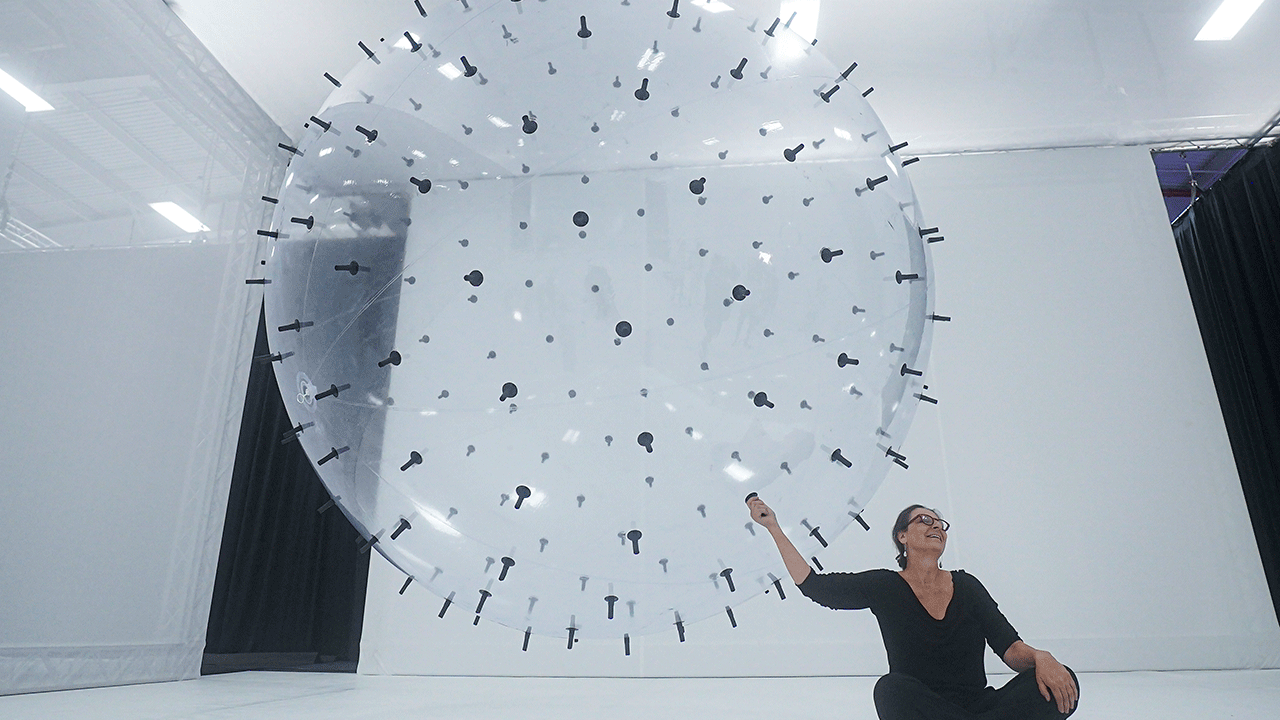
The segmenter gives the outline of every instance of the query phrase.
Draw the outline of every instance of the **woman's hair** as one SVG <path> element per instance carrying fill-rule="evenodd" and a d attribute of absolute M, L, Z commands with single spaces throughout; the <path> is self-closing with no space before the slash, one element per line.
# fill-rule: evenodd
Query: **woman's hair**
<path fill-rule="evenodd" d="M 941 519 L 941 515 L 938 511 L 919 504 L 913 504 L 902 511 L 899 515 L 892 529 L 892 540 L 898 551 L 896 559 L 901 569 L 907 568 L 907 559 L 904 546 L 898 539 L 898 534 L 906 530 L 910 524 L 912 513 L 917 509 L 924 509 L 928 510 Z"/>

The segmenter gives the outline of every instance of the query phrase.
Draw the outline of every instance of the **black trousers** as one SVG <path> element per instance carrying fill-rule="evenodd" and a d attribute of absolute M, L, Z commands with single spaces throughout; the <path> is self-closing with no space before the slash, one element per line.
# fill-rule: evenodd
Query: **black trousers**
<path fill-rule="evenodd" d="M 989 688 L 965 708 L 940 696 L 916 678 L 902 673 L 891 673 L 880 678 L 875 687 L 874 700 L 879 718 L 885 720 L 1062 720 L 1070 716 L 1074 710 L 1064 715 L 1058 711 L 1056 702 L 1047 702 L 1039 692 L 1034 670 L 1027 670 L 1019 674 L 998 690 Z M 1079 689 L 1079 684 L 1074 672 L 1067 668 Z"/>

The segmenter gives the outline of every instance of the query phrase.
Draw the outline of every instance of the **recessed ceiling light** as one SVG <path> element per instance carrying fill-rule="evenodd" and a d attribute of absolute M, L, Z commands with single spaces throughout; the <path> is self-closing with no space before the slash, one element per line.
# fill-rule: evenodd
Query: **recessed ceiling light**
<path fill-rule="evenodd" d="M 733 8 L 725 3 L 718 0 L 692 0 L 692 5 L 710 13 L 717 13 L 734 10 Z"/>
<path fill-rule="evenodd" d="M 1196 36 L 1195 41 L 1216 41 L 1233 39 L 1243 26 L 1252 16 L 1264 0 L 1224 0 L 1222 4 Z"/>
<path fill-rule="evenodd" d="M 24 106 L 27 112 L 41 112 L 55 110 L 51 105 L 4 71 L 0 69 L 0 89 L 7 93 Z"/>
<path fill-rule="evenodd" d="M 188 212 L 173 202 L 161 202 L 157 203 L 150 203 L 150 207 L 172 222 L 184 231 L 189 233 L 202 232 L 209 232 L 210 228 L 206 226 Z"/>
<path fill-rule="evenodd" d="M 807 41 L 812 41 L 816 36 L 821 4 L 821 0 L 782 0 L 778 17 L 794 32 Z"/>
<path fill-rule="evenodd" d="M 403 36 L 392 46 L 399 49 L 408 50 L 412 49 L 412 44 L 409 37 Z M 420 43 L 422 38 L 415 33 L 409 33 L 412 38 L 412 43 Z"/>

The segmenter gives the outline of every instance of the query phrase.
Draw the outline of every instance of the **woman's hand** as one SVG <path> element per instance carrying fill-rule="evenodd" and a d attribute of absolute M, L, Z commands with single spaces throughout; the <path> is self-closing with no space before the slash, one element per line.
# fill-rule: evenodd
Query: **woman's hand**
<path fill-rule="evenodd" d="M 1059 711 L 1064 714 L 1071 712 L 1074 708 L 1078 699 L 1078 689 L 1070 673 L 1048 652 L 1041 651 L 1036 654 L 1035 667 L 1036 680 L 1041 694 L 1047 701 L 1056 702 Z"/>
<path fill-rule="evenodd" d="M 776 517 L 773 512 L 757 495 L 747 500 L 747 504 L 749 508 L 752 519 L 757 523 L 770 530 L 778 529 L 778 522 Z"/>

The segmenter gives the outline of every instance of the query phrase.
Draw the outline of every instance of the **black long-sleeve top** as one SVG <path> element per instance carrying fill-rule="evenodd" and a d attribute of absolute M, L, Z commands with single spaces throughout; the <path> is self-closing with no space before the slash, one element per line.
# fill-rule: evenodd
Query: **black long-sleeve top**
<path fill-rule="evenodd" d="M 872 609 L 880 626 L 891 672 L 905 673 L 918 679 L 943 697 L 965 705 L 980 696 L 987 686 L 983 645 L 987 644 L 1001 659 L 1010 646 L 1020 638 L 982 584 L 964 571 L 952 571 L 954 594 L 942 620 L 933 618 L 920 602 L 909 584 L 899 573 L 888 570 L 874 570 L 860 573 L 811 573 L 798 587 L 803 594 L 818 603 L 832 609 Z"/>

